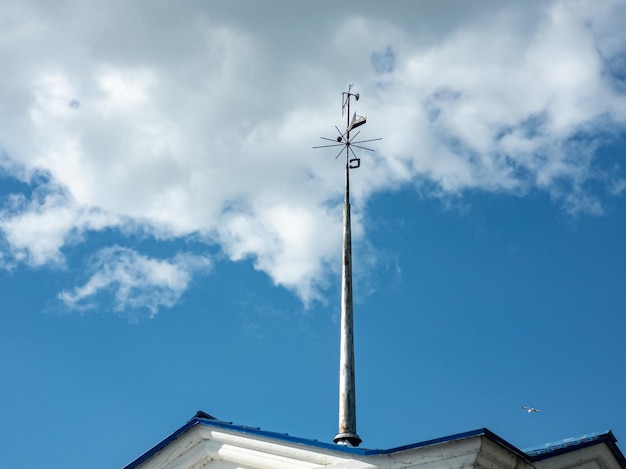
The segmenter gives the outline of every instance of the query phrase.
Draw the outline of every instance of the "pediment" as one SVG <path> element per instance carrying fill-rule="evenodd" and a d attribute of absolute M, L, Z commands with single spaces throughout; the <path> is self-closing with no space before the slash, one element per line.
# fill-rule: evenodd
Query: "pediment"
<path fill-rule="evenodd" d="M 306 469 L 340 467 L 344 469 L 372 469 L 371 465 L 346 456 L 302 445 L 255 436 L 196 424 L 157 452 L 135 467 L 139 469 L 266 469 Z"/>
<path fill-rule="evenodd" d="M 486 429 L 482 429 L 388 450 L 376 450 L 343 446 L 298 438 L 220 421 L 209 416 L 200 415 L 191 420 L 184 426 L 128 465 L 124 469 L 317 469 L 460 469 L 622 469 L 626 468 L 626 462 L 616 445 L 614 437 L 610 434 L 548 446 L 528 452 L 522 452 Z"/>

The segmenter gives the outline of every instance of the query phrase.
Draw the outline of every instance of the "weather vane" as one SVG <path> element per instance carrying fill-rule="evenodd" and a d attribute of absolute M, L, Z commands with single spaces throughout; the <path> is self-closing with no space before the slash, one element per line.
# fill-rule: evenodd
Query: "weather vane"
<path fill-rule="evenodd" d="M 349 193 L 349 170 L 360 167 L 360 160 L 353 151 L 352 147 L 373 151 L 358 144 L 380 140 L 382 138 L 354 141 L 360 132 L 359 130 L 351 137 L 350 132 L 366 123 L 366 117 L 354 114 L 350 120 L 350 101 L 352 97 L 359 100 L 359 94 L 351 92 L 354 85 L 350 84 L 347 92 L 342 92 L 342 117 L 347 113 L 347 121 L 345 133 L 335 126 L 339 135 L 335 140 L 323 137 L 320 138 L 336 143 L 312 148 L 342 147 L 335 159 L 339 157 L 345 148 L 346 155 L 345 176 L 345 195 L 343 213 L 343 246 L 342 269 L 341 310 L 340 365 L 339 388 L 339 419 L 338 432 L 334 439 L 337 444 L 352 446 L 358 446 L 362 441 L 356 432 L 356 404 L 354 351 L 353 338 L 354 334 L 353 319 L 351 229 Z"/>
<path fill-rule="evenodd" d="M 355 111 L 350 120 L 350 101 L 353 96 L 357 102 L 359 99 L 359 93 L 352 93 L 353 84 L 350 84 L 347 92 L 342 92 L 342 116 L 347 115 L 346 129 L 343 133 L 336 125 L 335 127 L 339 135 L 334 139 L 323 137 L 319 137 L 322 139 L 336 143 L 332 144 L 312 147 L 313 149 L 335 147 L 343 147 L 334 159 L 337 159 L 345 149 L 346 153 L 346 164 L 348 168 L 355 169 L 360 167 L 360 159 L 357 157 L 352 148 L 353 147 L 373 152 L 375 150 L 359 145 L 364 143 L 382 140 L 382 138 L 369 139 L 357 141 L 353 140 L 359 135 L 360 131 L 358 131 L 351 137 L 350 132 L 356 128 L 366 124 L 366 116 L 357 115 Z"/>

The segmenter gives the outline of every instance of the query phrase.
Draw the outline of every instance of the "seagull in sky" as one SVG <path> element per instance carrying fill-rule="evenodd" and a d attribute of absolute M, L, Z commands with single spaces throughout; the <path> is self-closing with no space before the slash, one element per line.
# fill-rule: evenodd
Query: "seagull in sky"
<path fill-rule="evenodd" d="M 533 407 L 521 406 L 522 409 L 527 410 L 528 413 L 539 413 L 542 412 L 538 409 Z"/>

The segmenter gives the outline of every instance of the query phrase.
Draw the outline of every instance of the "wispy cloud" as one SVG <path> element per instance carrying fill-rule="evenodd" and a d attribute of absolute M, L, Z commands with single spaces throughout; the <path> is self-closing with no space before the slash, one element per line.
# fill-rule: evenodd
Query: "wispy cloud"
<path fill-rule="evenodd" d="M 115 216 L 109 215 L 95 207 L 87 207 L 79 205 L 64 189 L 52 184 L 42 184 L 35 189 L 30 199 L 21 194 L 16 194 L 9 197 L 0 211 L 0 229 L 7 247 L 1 263 L 6 268 L 22 263 L 37 267 L 49 264 L 60 266 L 65 264 L 64 256 L 61 251 L 63 247 L 81 242 L 83 234 L 90 230 L 95 231 L 119 225 L 121 221 Z"/>
<path fill-rule="evenodd" d="M 522 195 L 535 188 L 546 192 L 567 212 L 601 214 L 607 198 L 621 194 L 625 179 L 620 168 L 605 166 L 596 150 L 626 129 L 626 102 L 624 73 L 626 8 L 621 1 L 502 2 L 469 8 L 455 3 L 454 15 L 440 3 L 406 3 L 397 11 L 375 5 L 359 14 L 340 7 L 332 17 L 307 4 L 259 19 L 232 6 L 189 5 L 174 12 L 148 2 L 115 2 L 78 10 L 71 2 L 58 2 L 53 13 L 44 2 L 6 2 L 0 10 L 10 26 L 0 38 L 0 60 L 12 73 L 0 80 L 0 163 L 6 173 L 31 185 L 35 193 L 9 196 L 0 216 L 4 265 L 64 265 L 63 248 L 80 245 L 83 233 L 114 227 L 132 236 L 137 225 L 158 239 L 173 240 L 190 236 L 213 246 L 217 242 L 231 259 L 252 259 L 256 268 L 267 273 L 276 284 L 291 289 L 306 302 L 316 300 L 339 253 L 337 234 L 341 228 L 342 164 L 326 154 L 309 150 L 321 135 L 332 135 L 337 120 L 339 93 L 354 79 L 362 96 L 358 109 L 370 116 L 366 135 L 385 138 L 373 156 L 368 154 L 354 182 L 355 234 L 361 236 L 358 213 L 372 194 L 409 183 L 432 197 L 460 196 L 469 189 Z M 100 273 L 82 287 L 61 294 L 69 304 L 82 305 L 97 292 L 121 283 L 107 282 Z M 130 275 L 123 267 L 140 258 L 113 248 L 120 262 L 100 262 L 99 272 Z M 297 23 L 288 15 L 309 14 L 311 25 L 286 39 L 275 28 Z M 137 296 L 118 288 L 114 307 L 129 307 Z M 179 290 L 166 288 L 158 304 L 168 304 Z"/>
<path fill-rule="evenodd" d="M 208 257 L 188 254 L 179 254 L 170 259 L 158 259 L 149 257 L 127 248 L 115 246 L 103 249 L 94 256 L 90 264 L 90 276 L 84 285 L 59 293 L 59 299 L 70 309 L 84 312 L 97 307 L 102 308 L 107 302 L 100 301 L 103 293 L 113 298 L 110 306 L 115 312 L 147 310 L 151 318 L 157 313 L 160 307 L 172 307 L 187 289 L 195 273 L 200 270 L 207 270 L 212 264 Z"/>

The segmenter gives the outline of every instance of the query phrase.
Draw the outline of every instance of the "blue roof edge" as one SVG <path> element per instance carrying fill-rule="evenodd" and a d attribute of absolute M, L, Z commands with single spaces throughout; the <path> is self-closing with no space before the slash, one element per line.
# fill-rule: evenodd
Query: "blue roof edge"
<path fill-rule="evenodd" d="M 199 412 L 184 425 L 160 442 L 128 464 L 122 469 L 133 469 L 158 452 L 184 433 L 198 425 L 223 429 L 282 441 L 347 454 L 366 456 L 384 455 L 478 436 L 484 436 L 506 448 L 528 462 L 536 461 L 560 454 L 600 443 L 606 443 L 620 464 L 622 468 L 626 469 L 626 460 L 616 444 L 616 440 L 611 431 L 600 435 L 589 436 L 585 438 L 564 440 L 541 448 L 528 451 L 522 451 L 486 428 L 482 428 L 470 431 L 387 449 L 371 449 L 352 447 L 292 436 L 286 434 L 263 430 L 259 428 L 239 425 L 219 420 L 205 413 Z"/>
<path fill-rule="evenodd" d="M 173 433 L 144 453 L 126 465 L 121 469 L 132 469 L 136 467 L 143 462 L 162 449 L 174 440 L 187 431 L 192 427 L 198 424 L 195 417 Z"/>
<path fill-rule="evenodd" d="M 569 438 L 555 442 L 549 443 L 542 447 L 531 449 L 525 451 L 531 462 L 538 461 L 551 457 L 571 452 L 591 446 L 602 443 L 606 444 L 622 468 L 626 469 L 626 458 L 617 445 L 617 439 L 610 429 L 607 432 L 584 435 L 576 438 Z"/>
<path fill-rule="evenodd" d="M 287 434 L 264 430 L 256 427 L 252 427 L 237 425 L 230 422 L 226 422 L 215 419 L 192 419 L 192 421 L 196 420 L 202 425 L 225 429 L 247 434 L 284 441 L 288 443 L 297 444 L 338 452 L 363 456 L 367 456 L 384 455 L 426 446 L 478 436 L 486 436 L 513 451 L 526 458 L 525 454 L 486 428 L 479 429 L 416 443 L 395 447 L 388 449 L 372 449 L 346 446 L 342 445 L 299 437 L 292 436 Z"/>

